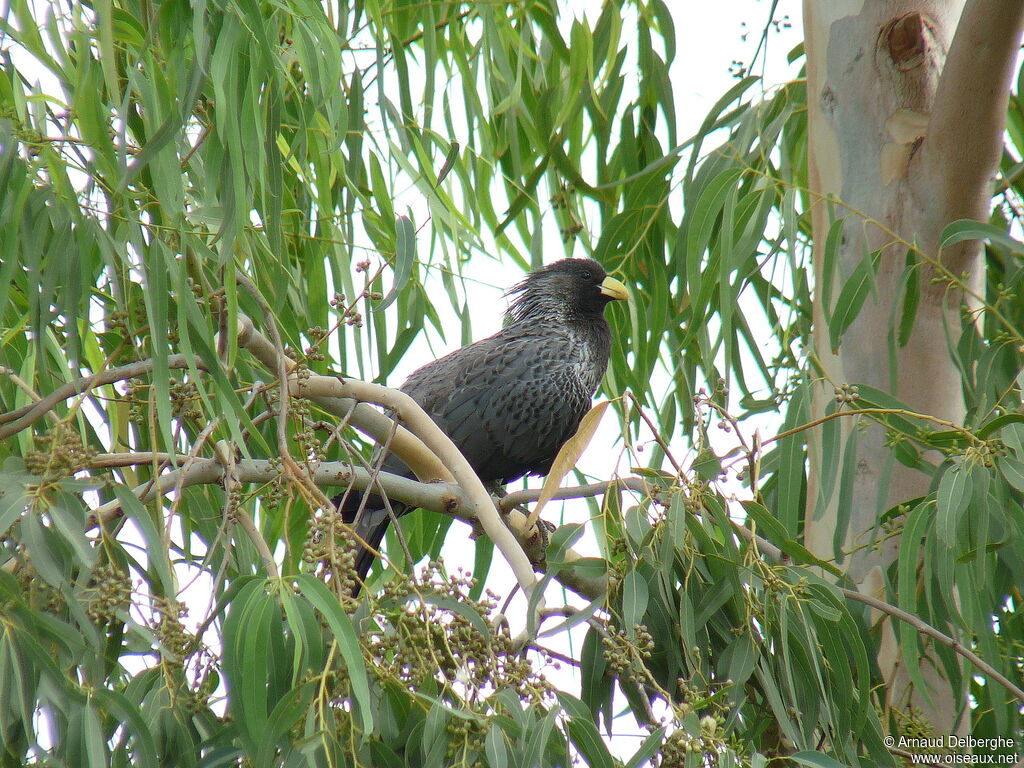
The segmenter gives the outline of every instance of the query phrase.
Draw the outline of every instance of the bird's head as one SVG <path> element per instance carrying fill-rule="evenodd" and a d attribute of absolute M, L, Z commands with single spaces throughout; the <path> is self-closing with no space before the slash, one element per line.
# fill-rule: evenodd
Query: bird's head
<path fill-rule="evenodd" d="M 506 294 L 514 297 L 508 311 L 510 318 L 515 322 L 533 318 L 552 317 L 600 317 L 606 305 L 613 300 L 626 300 L 628 296 L 625 286 L 619 281 L 607 275 L 603 267 L 592 259 L 567 258 L 553 263 L 531 273 Z"/>

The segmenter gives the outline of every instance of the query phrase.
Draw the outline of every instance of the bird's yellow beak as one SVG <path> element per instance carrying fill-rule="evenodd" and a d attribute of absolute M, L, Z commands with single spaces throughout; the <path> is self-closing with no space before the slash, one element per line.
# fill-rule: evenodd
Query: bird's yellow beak
<path fill-rule="evenodd" d="M 628 293 L 624 284 L 616 279 L 609 276 L 604 279 L 600 286 L 600 293 L 613 299 L 618 300 L 628 300 Z"/>

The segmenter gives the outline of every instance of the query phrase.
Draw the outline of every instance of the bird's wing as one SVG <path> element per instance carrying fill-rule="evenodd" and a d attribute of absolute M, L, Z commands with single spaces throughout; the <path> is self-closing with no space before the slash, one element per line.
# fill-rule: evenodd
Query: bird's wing
<path fill-rule="evenodd" d="M 568 338 L 534 334 L 500 334 L 457 351 L 417 371 L 402 388 L 418 401 L 458 446 L 482 479 L 508 481 L 526 473 L 545 473 L 562 443 L 574 432 L 589 403 L 590 393 L 584 391 L 570 369 L 571 342 Z"/>

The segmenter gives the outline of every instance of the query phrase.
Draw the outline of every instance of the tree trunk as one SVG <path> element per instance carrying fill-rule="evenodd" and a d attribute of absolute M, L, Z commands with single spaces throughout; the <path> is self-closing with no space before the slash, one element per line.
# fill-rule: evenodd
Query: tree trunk
<path fill-rule="evenodd" d="M 992 182 L 1000 156 L 1008 93 L 1019 40 L 1024 3 L 992 0 L 821 2 L 804 1 L 808 85 L 809 159 L 816 286 L 814 315 L 816 353 L 822 379 L 814 394 L 814 416 L 822 415 L 837 386 L 863 383 L 893 394 L 913 410 L 961 424 L 965 414 L 960 373 L 949 351 L 960 335 L 962 307 L 975 307 L 983 289 L 982 247 L 976 240 L 938 252 L 941 230 L 960 218 L 988 220 Z M 858 433 L 852 502 L 845 530 L 841 532 L 836 495 L 819 500 L 822 472 L 836 470 L 822 465 L 820 436 L 810 444 L 811 468 L 805 531 L 808 547 L 822 558 L 840 557 L 837 546 L 847 554 L 842 564 L 863 591 L 879 594 L 885 589 L 884 572 L 896 559 L 900 536 L 880 540 L 879 514 L 895 505 L 927 493 L 931 476 L 895 462 L 883 430 L 876 425 Z M 931 689 L 927 695 L 910 687 L 890 627 L 878 661 L 888 684 L 887 705 L 906 712 L 915 707 L 929 720 L 937 733 L 953 733 L 964 708 L 965 692 L 951 690 L 939 667 L 924 657 L 920 671 Z M 874 289 L 834 350 L 827 324 L 842 286 L 862 260 L 877 252 Z M 902 346 L 897 339 L 910 246 L 914 246 L 918 266 L 909 277 L 921 292 L 914 323 Z M 832 275 L 826 275 L 826 241 L 834 217 L 845 217 Z M 854 421 L 842 419 L 840 446 L 846 446 Z M 825 306 L 825 281 L 831 277 L 830 306 Z M 839 201 L 829 211 L 828 196 Z"/>

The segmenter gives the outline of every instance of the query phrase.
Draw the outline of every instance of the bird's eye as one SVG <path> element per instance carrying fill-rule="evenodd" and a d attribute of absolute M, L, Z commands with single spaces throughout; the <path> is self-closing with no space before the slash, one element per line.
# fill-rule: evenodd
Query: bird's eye
<path fill-rule="evenodd" d="M 593 273 L 589 270 L 584 270 L 582 273 L 582 278 L 587 281 L 593 281 L 594 277 Z"/>

